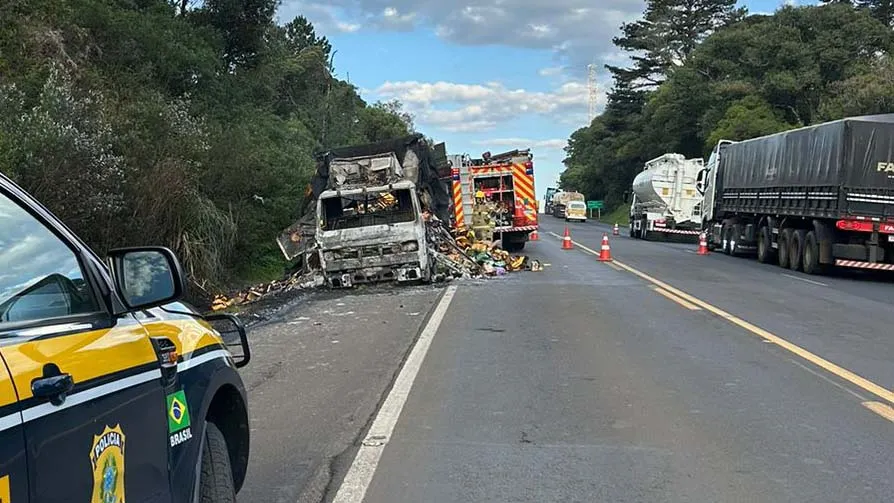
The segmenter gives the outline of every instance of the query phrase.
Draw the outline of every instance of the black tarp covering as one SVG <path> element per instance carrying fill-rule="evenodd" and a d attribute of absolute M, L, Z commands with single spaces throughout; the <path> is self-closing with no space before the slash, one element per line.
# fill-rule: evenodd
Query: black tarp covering
<path fill-rule="evenodd" d="M 317 170 L 311 181 L 312 196 L 315 200 L 327 188 L 329 180 L 329 164 L 333 159 L 360 157 L 394 152 L 398 160 L 402 163 L 408 151 L 412 150 L 420 160 L 417 179 L 413 181 L 419 189 L 429 193 L 432 201 L 431 211 L 440 219 L 444 221 L 449 221 L 450 215 L 450 196 L 443 183 L 439 182 L 438 176 L 439 160 L 443 157 L 442 163 L 446 163 L 446 156 L 438 155 L 442 149 L 437 149 L 428 144 L 423 135 L 417 134 L 370 144 L 333 149 L 316 154 Z"/>
<path fill-rule="evenodd" d="M 722 150 L 719 186 L 725 189 L 746 189 L 835 186 L 849 189 L 860 188 L 894 189 L 894 171 L 885 171 L 886 164 L 894 162 L 894 113 L 844 119 L 726 145 Z"/>

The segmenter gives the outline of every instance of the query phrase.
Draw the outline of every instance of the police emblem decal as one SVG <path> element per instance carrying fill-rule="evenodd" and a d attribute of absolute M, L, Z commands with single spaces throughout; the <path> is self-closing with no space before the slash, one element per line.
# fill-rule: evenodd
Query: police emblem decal
<path fill-rule="evenodd" d="M 124 484 L 125 468 L 125 436 L 119 424 L 114 427 L 106 426 L 101 435 L 94 437 L 90 453 L 90 459 L 93 472 L 94 482 L 91 503 L 125 503 L 125 488 Z"/>

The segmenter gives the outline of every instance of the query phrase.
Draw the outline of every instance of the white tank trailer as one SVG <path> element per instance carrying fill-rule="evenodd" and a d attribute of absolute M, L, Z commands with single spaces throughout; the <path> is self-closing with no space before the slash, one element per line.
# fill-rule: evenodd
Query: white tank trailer
<path fill-rule="evenodd" d="M 703 159 L 686 159 L 682 154 L 668 153 L 645 163 L 644 170 L 635 177 L 632 184 L 632 198 L 630 210 L 630 237 L 645 239 L 665 239 L 671 236 L 690 237 L 697 238 L 701 228 L 701 210 L 702 196 L 696 188 L 696 180 L 704 165 Z"/>

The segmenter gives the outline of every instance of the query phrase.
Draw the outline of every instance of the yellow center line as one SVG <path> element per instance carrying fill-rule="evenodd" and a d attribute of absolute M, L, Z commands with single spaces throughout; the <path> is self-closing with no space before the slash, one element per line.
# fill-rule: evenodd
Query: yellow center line
<path fill-rule="evenodd" d="M 613 260 L 615 265 L 671 293 L 724 319 L 769 342 L 773 343 L 790 352 L 840 378 L 860 388 L 885 400 L 890 404 L 894 404 L 894 392 L 883 387 L 853 372 L 827 360 L 799 346 L 708 303 L 619 261 Z M 576 242 L 571 241 L 577 246 L 594 255 L 599 256 L 596 252 Z M 877 413 L 882 413 L 866 404 L 863 405 Z"/>
<path fill-rule="evenodd" d="M 664 289 L 656 287 L 651 288 L 657 293 L 690 310 L 701 310 L 701 308 L 685 300 L 678 297 Z"/>
<path fill-rule="evenodd" d="M 701 307 L 758 336 L 783 348 L 868 392 L 894 404 L 894 392 L 825 359 L 799 346 L 701 300 L 616 260 L 616 265 L 692 303 Z"/>
<path fill-rule="evenodd" d="M 894 422 L 894 408 L 886 404 L 880 402 L 870 401 L 866 401 L 861 404 L 868 409 L 889 420 L 890 421 Z"/>

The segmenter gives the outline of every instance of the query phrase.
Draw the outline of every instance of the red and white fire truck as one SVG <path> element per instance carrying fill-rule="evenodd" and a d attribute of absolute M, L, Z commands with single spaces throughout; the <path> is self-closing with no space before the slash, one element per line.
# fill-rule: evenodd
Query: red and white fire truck
<path fill-rule="evenodd" d="M 453 180 L 452 187 L 455 227 L 471 226 L 472 209 L 476 194 L 506 210 L 498 220 L 494 229 L 495 239 L 501 239 L 503 248 L 509 251 L 520 251 L 529 239 L 530 234 L 538 230 L 538 212 L 534 181 L 533 156 L 528 149 L 507 152 L 495 155 L 485 152 L 480 159 L 473 159 L 466 155 L 452 155 L 448 157 L 452 165 L 451 175 Z"/>

